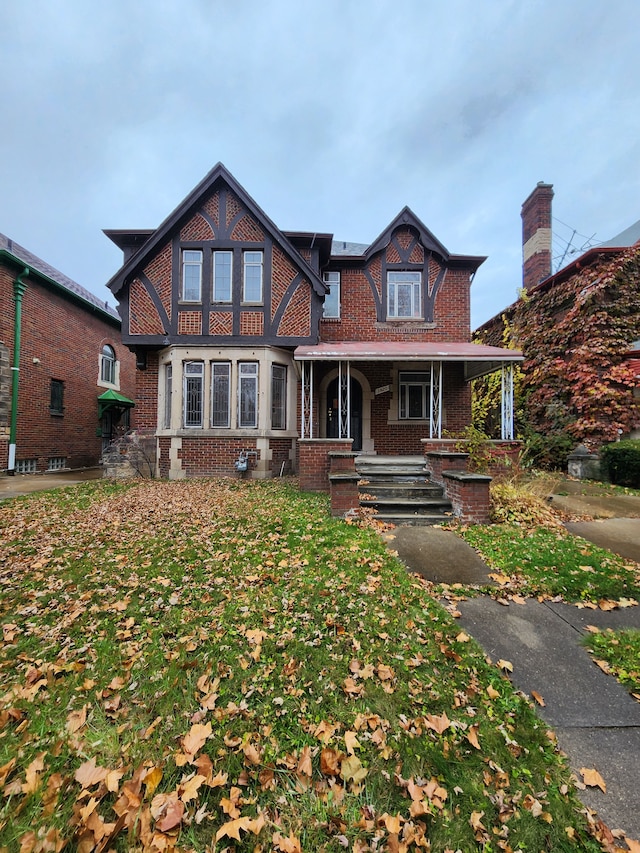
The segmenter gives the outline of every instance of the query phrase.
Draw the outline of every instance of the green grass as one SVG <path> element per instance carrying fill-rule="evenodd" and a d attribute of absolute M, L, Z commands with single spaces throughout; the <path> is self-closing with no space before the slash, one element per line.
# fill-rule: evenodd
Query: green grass
<path fill-rule="evenodd" d="M 622 558 L 583 539 L 572 535 L 561 529 L 529 528 L 503 524 L 488 526 L 475 526 L 460 530 L 461 534 L 499 576 L 498 584 L 506 590 L 527 595 L 559 596 L 567 602 L 597 603 L 603 601 L 616 601 L 640 598 L 640 577 L 637 566 L 625 562 Z"/>
<path fill-rule="evenodd" d="M 93 483 L 3 503 L 0 507 L 0 620 L 4 637 L 0 650 L 0 847 L 8 851 L 70 849 L 221 851 L 309 851 L 421 849 L 446 850 L 598 851 L 575 797 L 567 768 L 543 722 L 469 638 L 386 549 L 376 533 L 329 518 L 326 496 L 301 494 L 288 482 L 213 481 Z"/>
<path fill-rule="evenodd" d="M 584 643 L 601 667 L 606 671 L 611 672 L 640 702 L 640 629 L 623 629 L 618 631 L 608 630 L 589 634 L 585 639 Z"/>

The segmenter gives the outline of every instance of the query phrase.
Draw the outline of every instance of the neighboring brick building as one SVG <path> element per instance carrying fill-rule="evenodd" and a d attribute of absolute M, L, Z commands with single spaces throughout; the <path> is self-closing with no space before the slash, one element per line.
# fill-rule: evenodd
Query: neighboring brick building
<path fill-rule="evenodd" d="M 94 466 L 99 462 L 103 445 L 125 427 L 135 389 L 135 358 L 121 342 L 120 319 L 115 311 L 79 285 L 0 233 L 0 473 L 25 473 Z M 20 342 L 14 453 L 10 446 L 16 323 L 16 298 L 21 304 Z"/>
<path fill-rule="evenodd" d="M 470 343 L 470 283 L 484 258 L 450 254 L 408 207 L 399 214 L 373 243 L 366 245 L 335 241 L 331 234 L 280 231 L 223 166 L 219 163 L 156 230 L 109 230 L 105 232 L 124 252 L 124 264 L 108 284 L 120 304 L 124 342 L 137 356 L 136 412 L 139 426 L 157 430 L 159 474 L 173 478 L 233 472 L 239 457 L 246 459 L 253 476 L 263 477 L 297 469 L 300 440 L 305 443 L 305 456 L 321 466 L 330 447 L 380 454 L 422 455 L 427 440 L 433 445 L 470 423 L 470 378 L 504 367 L 507 376 L 519 353 Z M 506 408 L 510 411 L 509 382 L 505 383 Z M 308 442 L 319 443 L 311 452 Z"/>

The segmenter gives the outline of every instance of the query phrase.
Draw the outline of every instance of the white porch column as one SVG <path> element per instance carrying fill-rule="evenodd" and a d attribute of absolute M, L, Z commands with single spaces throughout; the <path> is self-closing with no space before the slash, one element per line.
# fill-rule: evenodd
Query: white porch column
<path fill-rule="evenodd" d="M 302 361 L 301 368 L 301 414 L 300 437 L 303 439 L 313 439 L 313 361 Z"/>
<path fill-rule="evenodd" d="M 340 409 L 339 416 L 339 438 L 350 438 L 350 363 L 341 361 L 339 363 L 339 388 L 340 398 L 339 405 Z"/>
<path fill-rule="evenodd" d="M 442 361 L 437 362 L 431 362 L 430 404 L 430 438 L 441 438 L 442 424 Z"/>
<path fill-rule="evenodd" d="M 513 440 L 514 436 L 514 398 L 513 375 L 513 364 L 502 364 L 501 389 L 501 440 Z"/>

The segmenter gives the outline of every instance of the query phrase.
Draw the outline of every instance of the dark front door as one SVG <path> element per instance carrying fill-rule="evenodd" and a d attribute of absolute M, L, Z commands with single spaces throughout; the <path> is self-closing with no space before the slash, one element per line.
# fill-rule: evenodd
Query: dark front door
<path fill-rule="evenodd" d="M 362 450 L 362 389 L 360 383 L 355 379 L 351 377 L 350 392 L 350 436 L 353 440 L 352 450 L 357 451 Z M 327 390 L 327 411 L 326 432 L 327 438 L 339 438 L 340 410 L 340 398 L 338 376 L 329 383 Z"/>

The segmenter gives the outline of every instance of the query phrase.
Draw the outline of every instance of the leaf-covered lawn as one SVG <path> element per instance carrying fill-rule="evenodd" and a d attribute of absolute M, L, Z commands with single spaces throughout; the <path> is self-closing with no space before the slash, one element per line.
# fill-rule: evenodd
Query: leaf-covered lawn
<path fill-rule="evenodd" d="M 593 656 L 595 661 L 605 672 L 613 674 L 629 691 L 640 702 L 640 630 L 634 629 L 624 629 L 617 631 L 609 629 L 602 631 L 595 629 L 585 640 L 585 644 Z"/>
<path fill-rule="evenodd" d="M 229 481 L 98 483 L 0 504 L 0 625 L 0 847 L 9 851 L 106 850 L 183 851 L 440 851 L 595 850 L 553 738 L 522 697 L 387 550 L 375 533 L 329 518 L 324 496 L 304 495 L 285 483 Z"/>
<path fill-rule="evenodd" d="M 560 596 L 566 601 L 614 606 L 612 602 L 626 602 L 640 599 L 640 574 L 638 565 L 625 562 L 622 558 L 579 537 L 573 536 L 561 528 L 548 529 L 543 527 L 532 528 L 503 524 L 487 526 L 477 526 L 461 529 L 460 533 L 494 571 L 493 578 L 503 590 L 532 595 Z"/>

